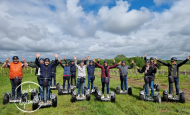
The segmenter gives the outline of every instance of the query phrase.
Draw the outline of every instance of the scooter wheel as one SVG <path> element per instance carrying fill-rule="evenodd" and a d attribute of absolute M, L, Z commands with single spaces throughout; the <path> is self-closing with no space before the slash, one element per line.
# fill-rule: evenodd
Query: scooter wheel
<path fill-rule="evenodd" d="M 139 98 L 140 100 L 144 100 L 144 95 L 141 95 L 140 93 Z"/>
<path fill-rule="evenodd" d="M 58 95 L 61 95 L 62 93 L 62 89 L 59 88 L 58 91 Z"/>
<path fill-rule="evenodd" d="M 33 103 L 32 106 L 33 111 L 34 110 L 38 109 L 38 103 Z"/>
<path fill-rule="evenodd" d="M 76 100 L 76 97 L 72 95 L 71 101 L 73 104 Z"/>
<path fill-rule="evenodd" d="M 90 95 L 86 95 L 86 100 L 89 101 L 90 101 Z"/>
<path fill-rule="evenodd" d="M 158 103 L 161 103 L 161 97 L 162 96 L 158 95 L 154 97 L 154 101 Z"/>
<path fill-rule="evenodd" d="M 57 107 L 57 97 L 54 98 L 56 99 L 52 99 L 52 107 Z"/>
<path fill-rule="evenodd" d="M 168 95 L 163 94 L 163 101 L 166 101 L 167 103 L 168 99 Z"/>
<path fill-rule="evenodd" d="M 156 87 L 156 91 L 158 91 L 159 93 L 160 89 L 159 85 L 158 84 Z"/>
<path fill-rule="evenodd" d="M 118 85 L 116 88 L 116 94 L 120 94 L 120 87 Z"/>
<path fill-rule="evenodd" d="M 131 95 L 132 95 L 132 88 L 130 86 L 128 89 L 128 94 Z"/>
<path fill-rule="evenodd" d="M 3 98 L 3 105 L 7 104 L 9 101 L 9 97 L 5 94 Z"/>
<path fill-rule="evenodd" d="M 36 95 L 33 91 L 31 94 L 31 100 L 33 100 L 35 95 Z"/>
<path fill-rule="evenodd" d="M 181 103 L 186 103 L 185 93 L 181 93 L 183 94 L 180 94 L 180 98 L 179 99 Z"/>
<path fill-rule="evenodd" d="M 115 103 L 115 96 L 111 96 L 111 102 L 114 103 Z"/>
<path fill-rule="evenodd" d="M 98 95 L 97 93 L 96 98 L 97 100 L 101 100 L 101 95 Z"/>

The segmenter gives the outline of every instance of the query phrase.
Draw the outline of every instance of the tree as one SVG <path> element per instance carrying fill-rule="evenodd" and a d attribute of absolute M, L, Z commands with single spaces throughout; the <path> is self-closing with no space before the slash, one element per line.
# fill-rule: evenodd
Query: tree
<path fill-rule="evenodd" d="M 118 55 L 113 59 L 122 59 L 126 58 L 126 56 L 122 54 Z"/>

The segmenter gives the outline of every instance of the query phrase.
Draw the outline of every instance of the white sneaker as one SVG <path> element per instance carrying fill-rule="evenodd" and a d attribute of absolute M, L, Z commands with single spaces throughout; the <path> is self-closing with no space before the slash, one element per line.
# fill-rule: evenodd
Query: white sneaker
<path fill-rule="evenodd" d="M 82 94 L 82 98 L 85 98 L 85 96 L 86 95 Z"/>
<path fill-rule="evenodd" d="M 120 93 L 123 93 L 123 90 L 121 90 Z"/>
<path fill-rule="evenodd" d="M 107 96 L 108 100 L 110 98 L 108 93 Z"/>
<path fill-rule="evenodd" d="M 92 89 L 91 92 L 94 92 L 94 89 Z"/>
<path fill-rule="evenodd" d="M 80 95 L 79 95 L 75 98 L 80 98 Z"/>
<path fill-rule="evenodd" d="M 101 99 L 105 98 L 104 97 L 104 95 L 102 95 Z"/>
<path fill-rule="evenodd" d="M 168 94 L 168 98 L 173 98 L 172 94 Z"/>

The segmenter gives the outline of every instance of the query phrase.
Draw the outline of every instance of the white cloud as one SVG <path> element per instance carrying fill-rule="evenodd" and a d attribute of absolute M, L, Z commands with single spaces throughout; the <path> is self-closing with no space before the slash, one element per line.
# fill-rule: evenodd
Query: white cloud
<path fill-rule="evenodd" d="M 163 4 L 170 4 L 176 1 L 180 1 L 178 0 L 154 0 L 154 3 L 158 6 L 162 5 Z"/>

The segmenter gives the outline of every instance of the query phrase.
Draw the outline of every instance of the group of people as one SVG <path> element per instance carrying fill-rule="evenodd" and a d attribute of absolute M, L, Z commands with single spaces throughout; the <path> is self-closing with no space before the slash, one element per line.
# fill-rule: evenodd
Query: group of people
<path fill-rule="evenodd" d="M 95 77 L 94 73 L 96 67 L 101 68 L 102 73 L 101 71 L 102 93 L 102 98 L 104 98 L 104 92 L 105 86 L 106 84 L 107 86 L 106 92 L 107 94 L 107 98 L 111 98 L 109 96 L 109 82 L 105 84 L 105 78 L 108 77 L 110 82 L 110 79 L 109 70 L 113 68 L 118 68 L 120 72 L 121 87 L 121 91 L 119 92 L 123 92 L 123 90 L 127 91 L 127 79 L 128 69 L 132 69 L 134 65 L 134 61 L 132 60 L 131 66 L 126 65 L 126 61 L 121 61 L 117 64 L 115 64 L 115 59 L 112 66 L 108 66 L 108 61 L 104 60 L 104 65 L 99 65 L 100 58 L 98 58 L 98 62 L 95 61 L 95 59 L 91 60 L 89 60 L 89 56 L 83 61 L 77 62 L 77 58 L 78 57 L 74 56 L 74 60 L 69 61 L 71 62 L 66 61 L 65 56 L 64 58 L 65 64 L 64 66 L 61 62 L 62 58 L 61 57 L 58 61 L 58 56 L 57 52 L 54 56 L 55 56 L 55 60 L 52 60 L 50 64 L 50 58 L 39 59 L 41 53 L 37 53 L 36 55 L 36 59 L 35 61 L 36 65 L 31 65 L 26 62 L 24 58 L 22 58 L 23 62 L 23 63 L 19 62 L 19 59 L 17 55 L 12 58 L 13 62 L 9 62 L 10 58 L 7 58 L 3 65 L 1 66 L 4 68 L 9 68 L 9 78 L 11 83 L 12 89 L 12 99 L 20 99 L 21 97 L 21 88 L 19 87 L 17 91 L 17 96 L 15 95 L 15 91 L 16 85 L 15 87 L 14 81 L 15 77 L 19 77 L 19 84 L 21 84 L 23 76 L 23 73 L 22 68 L 26 68 L 29 66 L 35 68 L 36 68 L 36 73 L 38 82 L 41 87 L 39 89 L 40 94 L 41 98 L 41 102 L 39 103 L 43 104 L 44 102 L 44 98 L 43 91 L 41 88 L 43 88 L 43 79 L 48 78 L 49 78 L 48 82 L 46 100 L 47 98 L 47 103 L 50 103 L 50 99 L 49 95 L 50 91 L 50 86 L 52 82 L 51 80 L 51 76 L 53 75 L 55 79 L 54 80 L 54 85 L 56 85 L 56 68 L 59 63 L 62 66 L 64 70 L 63 75 L 63 89 L 65 89 L 65 82 L 68 81 L 67 89 L 71 85 L 75 85 L 82 86 L 82 88 L 78 87 L 78 97 L 81 96 L 84 97 L 84 90 L 85 79 L 88 79 L 88 89 L 90 89 L 92 93 L 93 92 L 94 82 L 93 84 Z M 149 94 L 148 84 L 151 88 L 151 97 L 153 97 L 154 93 L 154 86 L 153 88 L 155 74 L 158 67 L 158 65 L 155 60 L 156 60 L 161 63 L 168 67 L 168 71 L 169 75 L 167 76 L 171 76 L 175 82 L 176 91 L 176 95 L 180 94 L 179 93 L 179 67 L 186 63 L 190 58 L 190 56 L 186 57 L 188 58 L 182 62 L 178 64 L 175 62 L 177 62 L 177 58 L 171 58 L 171 63 L 166 63 L 156 58 L 151 57 L 149 62 L 148 58 L 147 60 L 147 56 L 146 54 L 144 58 L 145 62 L 145 65 L 144 65 L 141 70 L 137 65 L 136 67 L 139 73 L 144 73 L 145 89 L 146 95 L 148 98 Z M 169 78 L 169 94 L 172 94 L 171 87 L 171 83 Z M 77 80 L 76 78 L 76 67 L 78 70 Z M 69 79 L 67 78 L 71 78 L 71 84 L 69 84 Z M 87 69 L 88 76 L 86 75 L 86 71 Z M 84 82 L 80 82 L 81 80 L 82 78 Z M 126 88 L 124 90 L 123 84 Z M 80 91 L 82 92 L 81 95 L 80 95 Z M 124 80 L 124 84 L 123 83 Z"/>

